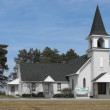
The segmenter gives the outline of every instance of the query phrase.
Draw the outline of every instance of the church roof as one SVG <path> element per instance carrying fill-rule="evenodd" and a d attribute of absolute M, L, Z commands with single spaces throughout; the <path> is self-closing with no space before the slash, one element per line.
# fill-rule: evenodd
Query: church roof
<path fill-rule="evenodd" d="M 67 75 L 76 73 L 88 60 L 87 55 L 84 55 L 68 62 L 68 64 L 55 64 L 39 63 L 20 63 L 21 79 L 23 81 L 43 81 L 49 76 L 55 81 L 64 81 L 68 80 L 66 78 Z"/>
<path fill-rule="evenodd" d="M 91 31 L 89 35 L 108 35 L 105 29 L 101 16 L 98 6 L 97 6 L 94 18 L 92 26 Z"/>
<path fill-rule="evenodd" d="M 39 63 L 21 63 L 20 66 L 21 76 L 21 80 L 24 81 L 45 81 L 45 79 L 49 76 L 55 81 L 65 81 L 67 80 L 65 76 L 68 74 L 72 73 L 73 71 L 73 66 L 68 64 L 55 64 Z"/>
<path fill-rule="evenodd" d="M 78 58 L 72 60 L 67 63 L 70 64 L 73 66 L 73 73 L 76 73 L 87 61 L 91 58 L 87 58 L 87 54 L 86 54 L 82 56 L 81 56 Z"/>

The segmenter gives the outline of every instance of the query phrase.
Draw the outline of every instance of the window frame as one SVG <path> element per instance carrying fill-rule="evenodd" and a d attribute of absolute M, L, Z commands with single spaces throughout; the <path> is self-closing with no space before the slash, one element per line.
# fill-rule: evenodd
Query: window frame
<path fill-rule="evenodd" d="M 99 38 L 97 41 L 97 47 L 100 48 L 105 48 L 105 42 L 103 38 Z"/>
<path fill-rule="evenodd" d="M 74 79 L 72 79 L 72 90 L 74 90 Z"/>
<path fill-rule="evenodd" d="M 33 83 L 32 82 L 32 87 L 31 85 L 32 89 L 31 87 L 32 91 L 36 91 L 36 87 L 34 86 L 37 84 Z"/>
<path fill-rule="evenodd" d="M 61 83 L 57 83 L 57 91 L 61 91 Z"/>
<path fill-rule="evenodd" d="M 87 79 L 83 78 L 83 88 L 86 88 L 86 80 Z"/>

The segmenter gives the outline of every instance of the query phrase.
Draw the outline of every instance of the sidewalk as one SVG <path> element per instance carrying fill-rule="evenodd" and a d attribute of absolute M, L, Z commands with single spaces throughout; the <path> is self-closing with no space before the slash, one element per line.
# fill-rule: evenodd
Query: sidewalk
<path fill-rule="evenodd" d="M 110 101 L 110 99 L 82 99 L 68 98 L 55 98 L 41 99 L 42 98 L 36 99 L 24 98 L 21 98 L 17 99 L 0 99 L 0 101 Z"/>

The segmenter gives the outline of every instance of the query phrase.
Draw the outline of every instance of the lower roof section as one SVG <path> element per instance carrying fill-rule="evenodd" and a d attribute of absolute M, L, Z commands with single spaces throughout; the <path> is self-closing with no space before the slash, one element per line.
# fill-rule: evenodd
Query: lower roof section
<path fill-rule="evenodd" d="M 19 83 L 19 78 L 16 79 L 6 84 L 11 85 L 18 85 Z"/>
<path fill-rule="evenodd" d="M 102 73 L 96 77 L 96 78 L 91 81 L 93 82 L 110 82 L 110 73 L 105 73 L 107 72 L 103 73 Z"/>

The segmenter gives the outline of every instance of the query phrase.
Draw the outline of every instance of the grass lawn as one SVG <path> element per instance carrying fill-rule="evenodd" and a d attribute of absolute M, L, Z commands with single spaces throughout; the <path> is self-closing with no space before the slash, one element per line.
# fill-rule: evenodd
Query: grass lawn
<path fill-rule="evenodd" d="M 57 101 L 56 103 L 55 101 L 49 102 L 48 101 L 46 102 L 47 101 L 39 102 L 41 101 L 37 102 L 13 102 L 14 101 L 10 102 L 12 101 L 8 102 L 10 101 L 2 102 L 1 100 L 0 105 L 0 110 L 110 110 L 110 102 L 108 101 L 87 101 L 89 102 L 85 101 L 85 102 L 76 101 L 60 102 Z"/>
<path fill-rule="evenodd" d="M 0 99 L 9 98 L 10 98 L 12 99 L 17 97 L 5 95 L 0 95 Z"/>

